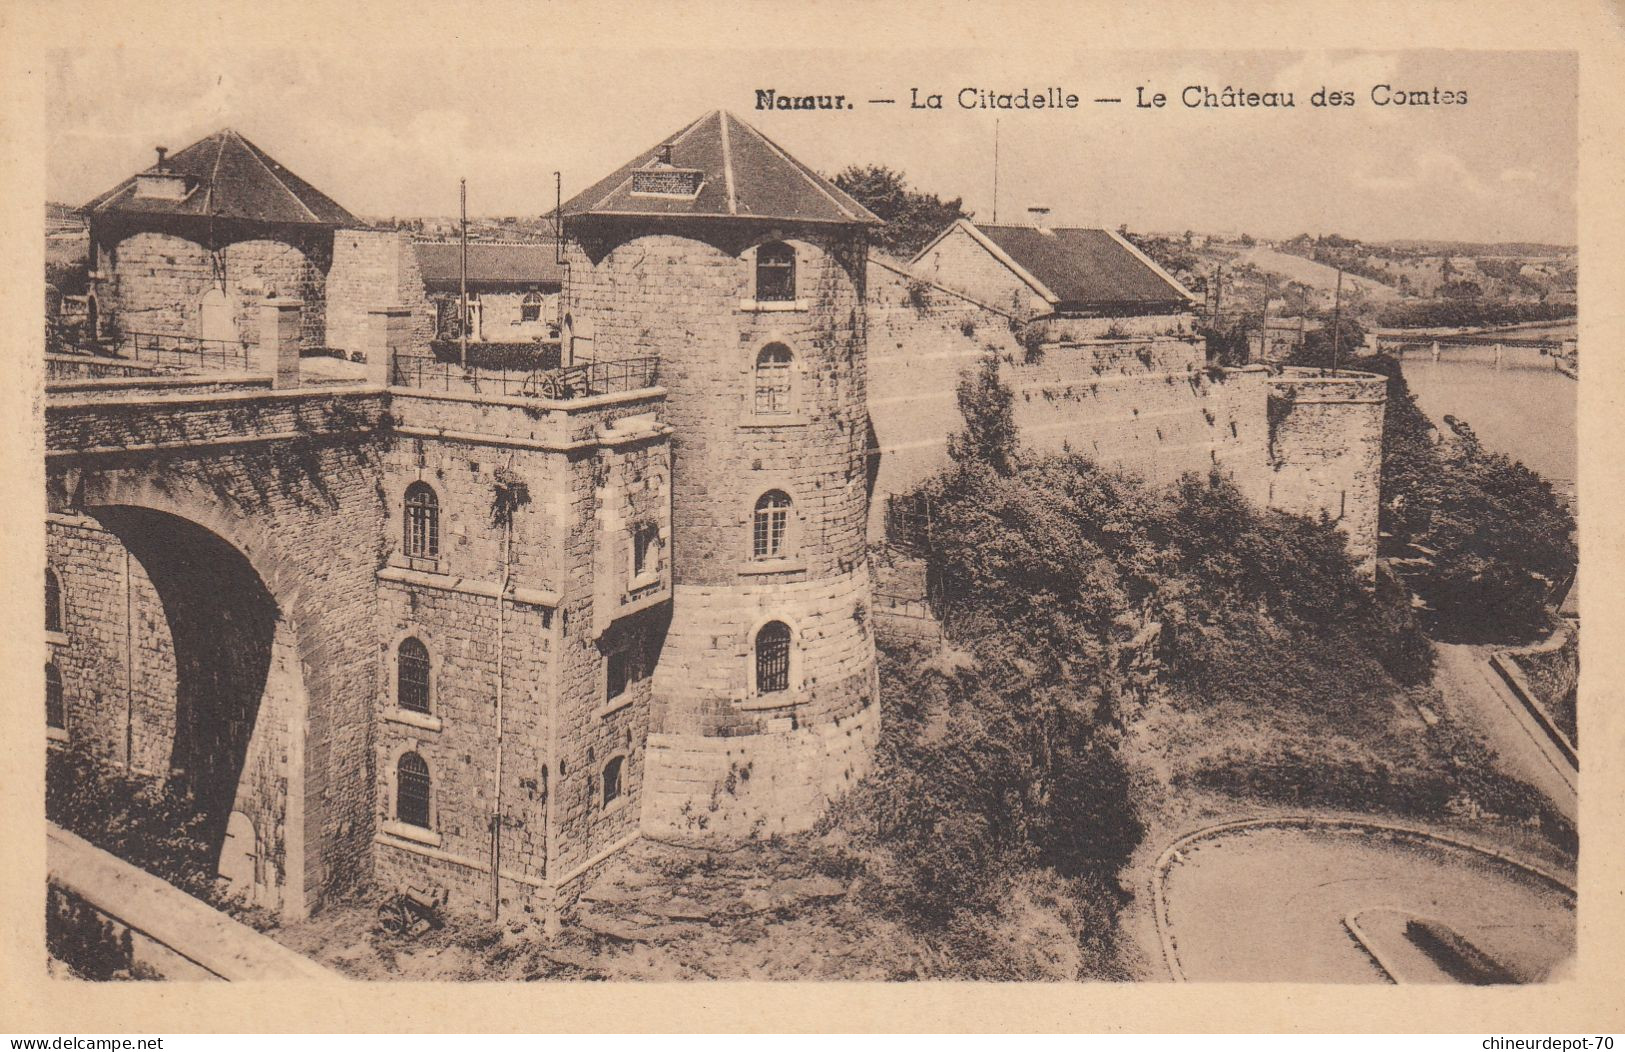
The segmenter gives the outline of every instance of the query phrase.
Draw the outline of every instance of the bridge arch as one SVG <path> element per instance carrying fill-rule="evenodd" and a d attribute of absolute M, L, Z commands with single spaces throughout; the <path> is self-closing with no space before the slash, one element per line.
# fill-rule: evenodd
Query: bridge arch
<path fill-rule="evenodd" d="M 99 503 L 83 507 L 141 567 L 160 608 L 133 618 L 127 659 L 132 675 L 154 671 L 174 689 L 127 719 L 128 749 L 168 760 L 160 775 L 171 787 L 185 789 L 200 820 L 194 832 L 216 872 L 228 878 L 232 891 L 251 902 L 298 916 L 306 911 L 303 742 L 308 707 L 297 626 L 247 556 L 223 536 L 175 512 L 125 503 Z"/>
<path fill-rule="evenodd" d="M 146 465 L 69 473 L 53 493 L 52 505 L 96 520 L 139 565 L 157 598 L 158 614 L 131 617 L 147 635 L 124 660 L 169 663 L 167 668 L 145 670 L 147 683 L 173 684 L 172 696 L 148 700 L 158 711 L 125 718 L 125 733 L 149 737 L 124 749 L 154 758 L 149 772 L 190 788 L 200 817 L 200 836 L 235 894 L 291 917 L 302 917 L 318 904 L 329 885 L 353 883 L 356 875 L 337 872 L 330 858 L 334 831 L 323 828 L 319 788 L 324 781 L 324 754 L 306 744 L 314 723 L 325 729 L 325 698 L 332 693 L 334 652 L 310 552 L 310 530 L 288 529 L 285 509 L 249 507 L 193 478 L 180 479 Z"/>

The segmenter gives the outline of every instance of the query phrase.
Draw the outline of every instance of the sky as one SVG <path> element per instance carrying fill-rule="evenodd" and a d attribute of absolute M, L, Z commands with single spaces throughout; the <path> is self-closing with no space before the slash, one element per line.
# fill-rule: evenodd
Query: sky
<path fill-rule="evenodd" d="M 1127 226 L 1136 231 L 1246 232 L 1265 237 L 1336 233 L 1368 240 L 1412 238 L 1573 243 L 1576 239 L 1577 61 L 1570 52 L 1425 51 L 1308 53 L 1283 51 L 1002 53 L 995 48 L 900 52 L 829 50 L 674 51 L 518 50 L 362 51 L 343 57 L 307 51 L 148 51 L 125 47 L 53 52 L 47 101 L 47 195 L 79 205 L 153 162 L 156 144 L 176 150 L 222 127 L 232 127 L 353 212 L 367 217 L 455 214 L 458 178 L 467 176 L 473 215 L 539 215 L 554 205 L 553 171 L 560 171 L 566 198 L 713 108 L 732 110 L 805 162 L 830 175 L 849 164 L 882 164 L 903 172 L 914 187 L 964 201 L 980 220 L 994 218 L 994 135 L 998 141 L 997 218 L 1018 222 L 1029 205 L 1048 205 L 1051 225 Z M 1039 93 L 1053 85 L 1080 98 L 1078 109 L 1002 111 L 958 107 L 960 89 Z M 1187 109 L 1180 97 L 1188 86 L 1294 92 L 1294 109 Z M 772 88 L 783 94 L 843 94 L 857 106 L 837 112 L 756 111 L 756 90 Z M 1376 106 L 1369 92 L 1383 83 L 1398 91 L 1466 91 L 1466 105 Z M 1309 99 L 1321 87 L 1351 92 L 1354 106 L 1315 108 Z M 942 111 L 909 108 L 912 90 L 944 95 Z M 1162 109 L 1135 106 L 1139 88 L 1168 96 Z"/>

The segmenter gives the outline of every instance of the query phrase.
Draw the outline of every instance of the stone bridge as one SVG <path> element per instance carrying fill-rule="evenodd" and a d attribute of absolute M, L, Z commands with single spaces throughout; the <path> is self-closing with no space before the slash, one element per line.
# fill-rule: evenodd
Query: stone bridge
<path fill-rule="evenodd" d="M 371 625 L 384 505 L 378 462 L 390 427 L 383 386 L 360 382 L 323 388 L 281 388 L 273 361 L 269 376 L 80 379 L 50 384 L 45 405 L 48 567 L 60 594 L 59 629 L 48 633 L 65 709 L 52 732 L 129 771 L 191 791 L 222 873 L 253 901 L 296 917 L 367 874 L 372 798 L 368 733 L 379 660 Z"/>

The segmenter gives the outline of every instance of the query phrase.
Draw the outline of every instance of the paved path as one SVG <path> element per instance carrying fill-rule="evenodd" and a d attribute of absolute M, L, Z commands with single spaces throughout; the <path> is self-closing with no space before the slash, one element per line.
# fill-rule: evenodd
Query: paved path
<path fill-rule="evenodd" d="M 1391 910 L 1438 919 L 1525 982 L 1542 978 L 1575 952 L 1574 896 L 1507 863 L 1461 849 L 1350 829 L 1256 827 L 1229 831 L 1185 846 L 1172 859 L 1163 884 L 1167 935 L 1172 943 L 1177 973 L 1190 981 L 1277 981 L 1379 983 L 1390 981 L 1345 927 L 1345 918 L 1371 910 Z"/>
<path fill-rule="evenodd" d="M 1451 709 L 1480 730 L 1498 754 L 1504 771 L 1530 783 L 1548 797 L 1561 814 L 1573 822 L 1577 820 L 1577 772 L 1546 735 L 1488 662 L 1488 654 L 1479 648 L 1460 644 L 1439 644 L 1435 682 Z"/>

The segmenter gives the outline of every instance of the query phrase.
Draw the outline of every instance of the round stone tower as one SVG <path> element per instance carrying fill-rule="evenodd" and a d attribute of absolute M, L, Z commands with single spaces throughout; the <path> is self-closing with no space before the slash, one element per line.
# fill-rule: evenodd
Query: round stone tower
<path fill-rule="evenodd" d="M 726 839 L 806 828 L 867 770 L 879 720 L 865 529 L 867 515 L 864 281 L 868 227 L 879 221 L 863 207 L 733 115 L 713 111 L 564 205 L 569 264 L 563 312 L 570 348 L 577 361 L 655 357 L 673 429 L 672 599 L 653 673 L 653 709 L 641 819 L 646 833 L 689 839 Z"/>

